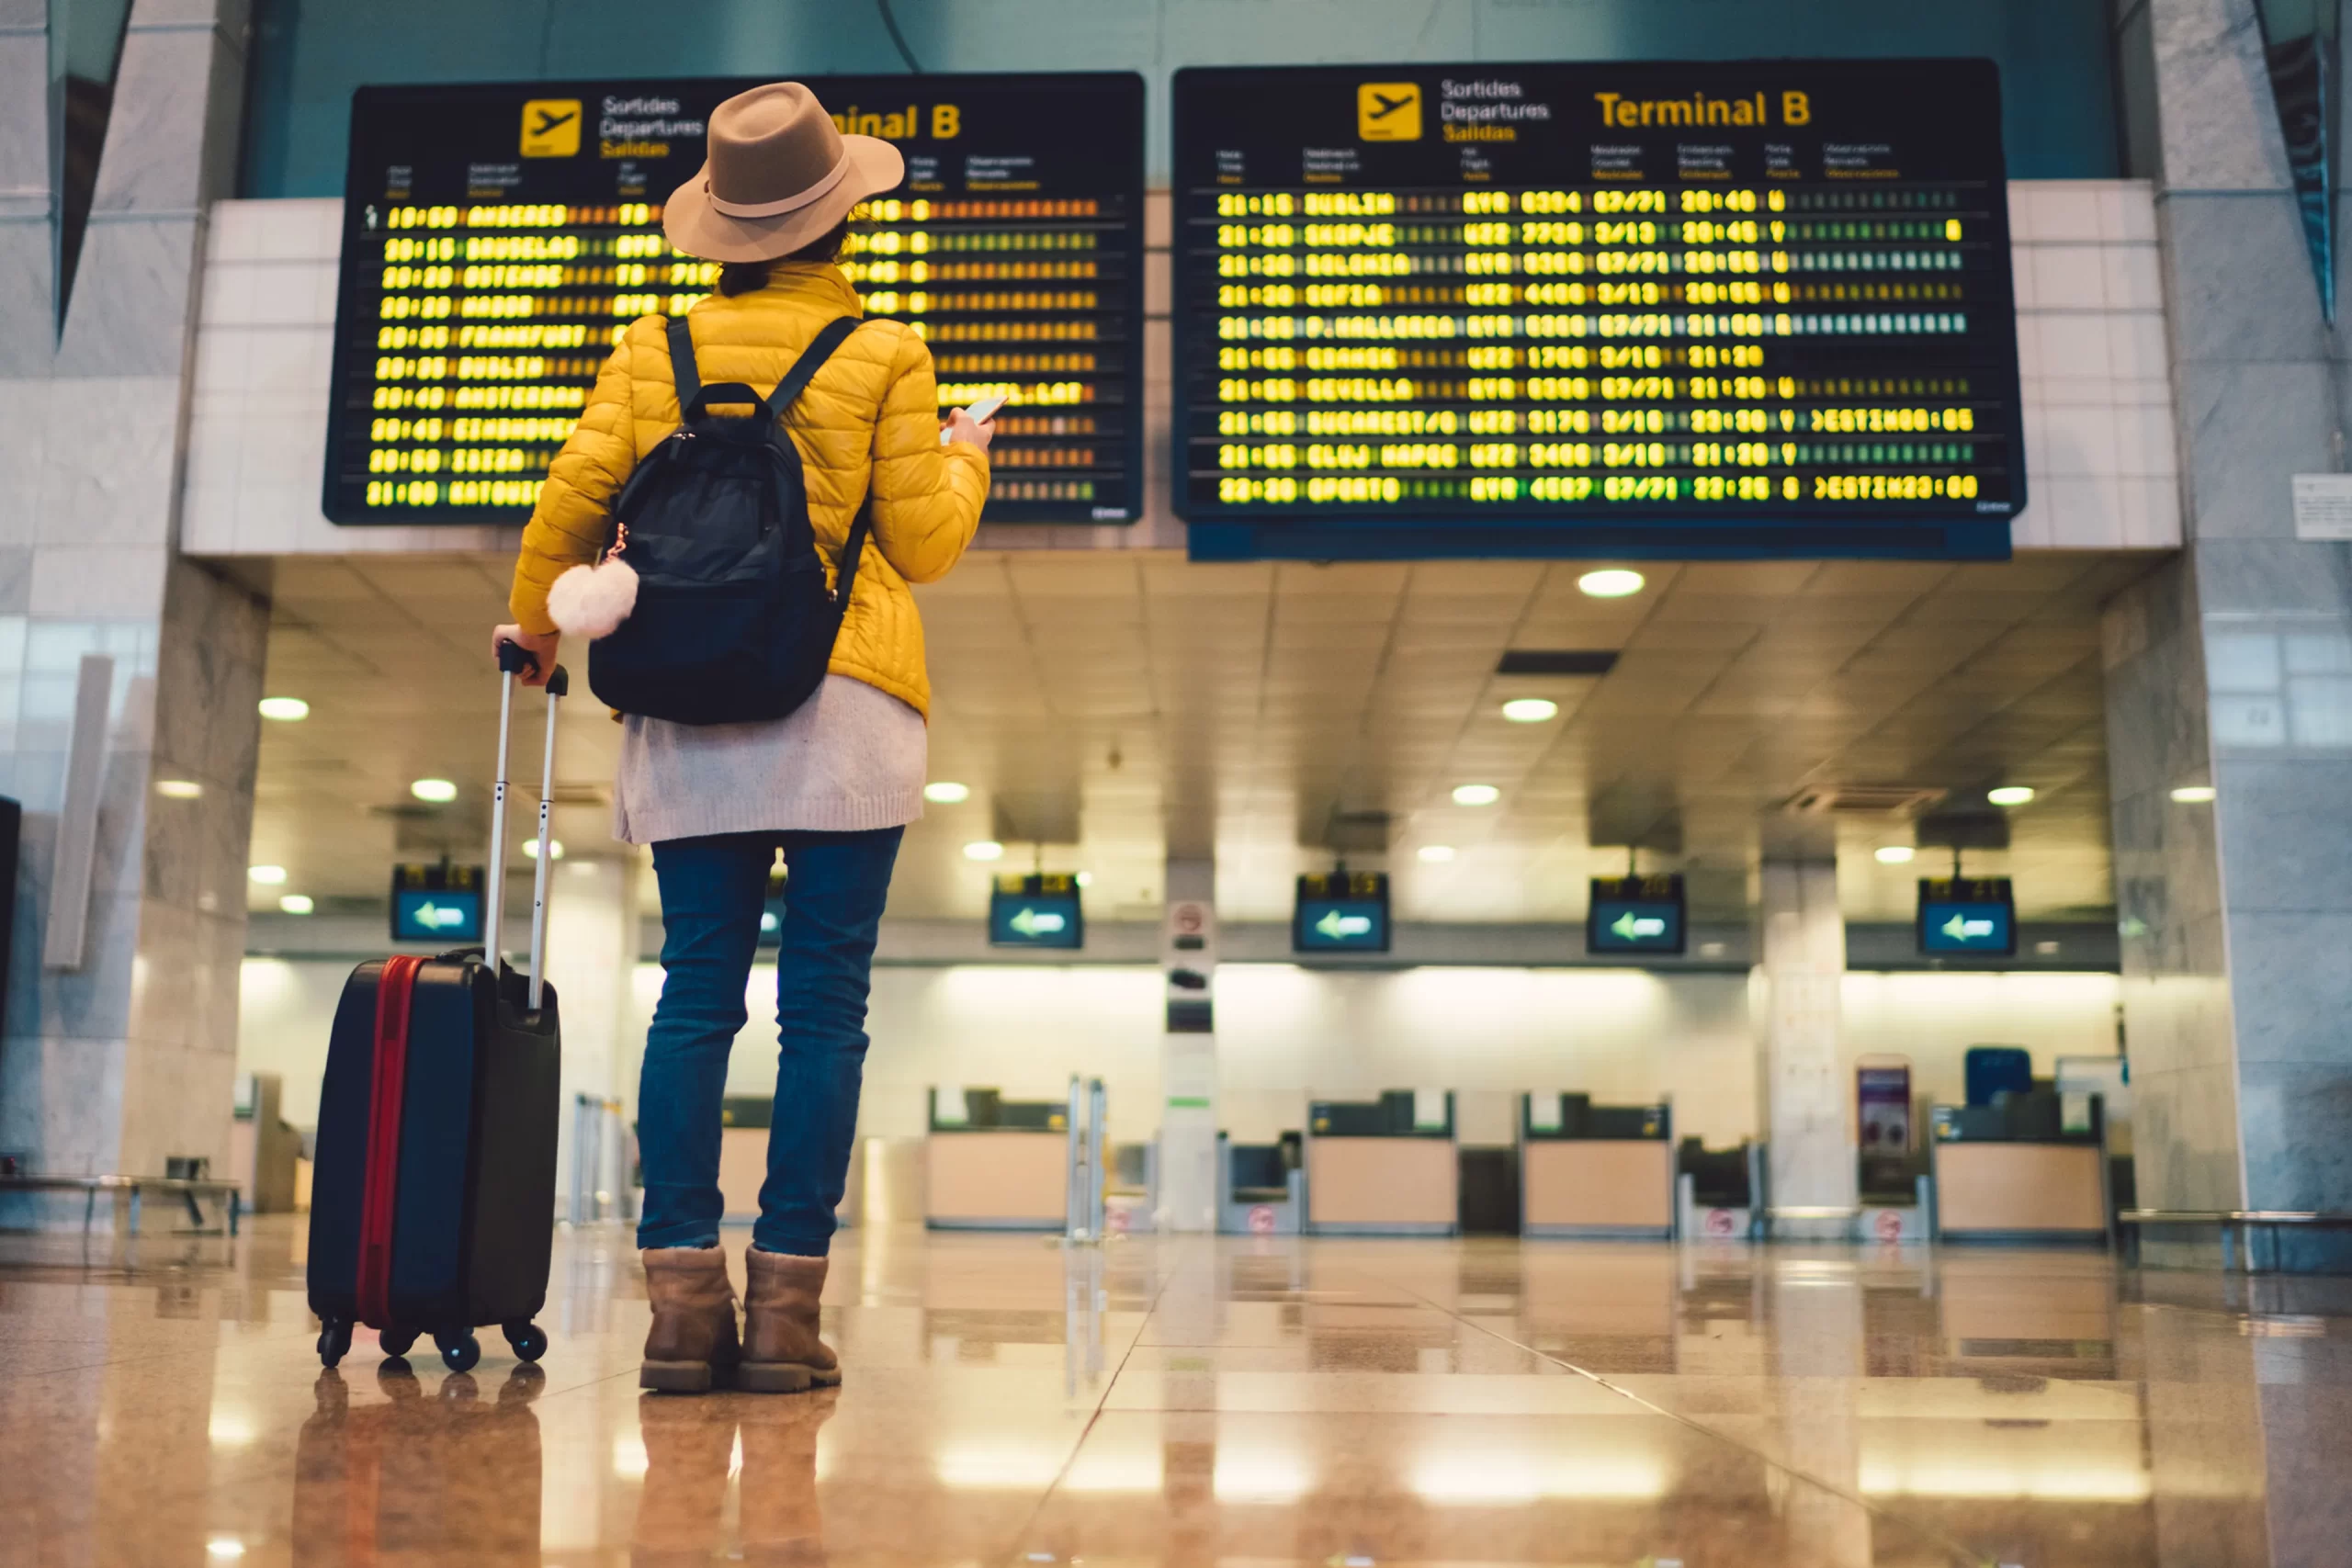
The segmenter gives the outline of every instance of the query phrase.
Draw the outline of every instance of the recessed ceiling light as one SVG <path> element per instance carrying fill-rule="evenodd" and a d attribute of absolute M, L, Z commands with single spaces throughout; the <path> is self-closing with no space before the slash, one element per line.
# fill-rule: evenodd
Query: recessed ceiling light
<path fill-rule="evenodd" d="M 283 885 L 288 879 L 288 872 L 283 866 L 275 864 L 256 864 L 249 866 L 248 878 L 256 885 L 274 886 Z"/>
<path fill-rule="evenodd" d="M 992 862 L 1001 858 L 1005 850 L 1001 843 L 991 840 L 979 840 L 966 843 L 963 852 L 967 858 L 978 862 Z"/>
<path fill-rule="evenodd" d="M 1505 702 L 1500 712 L 1506 720 L 1516 723 L 1532 724 L 1547 721 L 1557 716 L 1559 709 L 1557 704 L 1550 699 L 1539 698 L 1520 698 Z"/>
<path fill-rule="evenodd" d="M 1483 807 L 1494 804 L 1499 799 L 1500 792 L 1497 786 L 1485 784 L 1465 784 L 1456 786 L 1451 794 L 1455 804 L 1467 807 Z"/>
<path fill-rule="evenodd" d="M 1997 787 L 1987 792 L 1986 798 L 1993 805 L 2002 807 L 2020 806 L 2032 802 L 2037 793 L 2030 787 L 2017 785 Z"/>
<path fill-rule="evenodd" d="M 209 1540 L 207 1545 L 208 1554 L 211 1557 L 227 1560 L 239 1559 L 245 1555 L 245 1547 L 243 1542 L 232 1538 L 221 1537 Z"/>
<path fill-rule="evenodd" d="M 1075 874 L 1076 885 L 1082 889 L 1091 886 L 1092 882 L 1091 872 L 1081 871 Z"/>
<path fill-rule="evenodd" d="M 1439 844 L 1429 844 L 1421 847 L 1418 852 L 1420 860 L 1427 863 L 1439 863 L 1451 862 L 1455 859 L 1456 852 L 1453 846 Z"/>
<path fill-rule="evenodd" d="M 258 711 L 263 717 L 282 722 L 294 722 L 305 719 L 310 712 L 310 705 L 303 699 L 288 696 L 271 696 L 261 699 L 258 704 Z"/>
<path fill-rule="evenodd" d="M 548 842 L 548 854 L 550 861 L 560 861 L 565 857 L 564 846 L 560 840 L 550 839 Z M 526 857 L 535 860 L 538 857 L 539 846 L 537 838 L 524 840 L 523 847 Z"/>
<path fill-rule="evenodd" d="M 1640 592 L 1645 585 L 1645 579 L 1640 572 L 1624 569 L 1604 569 L 1585 573 L 1577 581 L 1578 589 L 1589 596 L 1599 598 L 1617 598 L 1629 596 Z"/>
<path fill-rule="evenodd" d="M 288 894 L 279 897 L 278 906 L 281 911 L 290 915 L 304 916 L 311 914 L 314 909 L 314 901 L 310 896 L 298 894 Z"/>
<path fill-rule="evenodd" d="M 411 786 L 411 794 L 419 800 L 434 804 L 444 804 L 453 801 L 458 793 L 457 784 L 449 780 L 434 777 L 414 780 Z"/>
<path fill-rule="evenodd" d="M 1881 863 L 1891 865 L 1908 864 L 1915 859 L 1916 852 L 1913 847 L 1905 845 L 1885 845 L 1875 850 L 1875 859 Z"/>
<path fill-rule="evenodd" d="M 167 799 L 190 800 L 202 797 L 203 790 L 201 784 L 196 781 L 180 779 L 161 779 L 154 784 L 155 793 Z"/>
<path fill-rule="evenodd" d="M 2205 804 L 2213 802 L 2217 797 L 2217 789 L 2211 785 L 2190 785 L 2176 788 L 2170 792 L 2170 797 L 2174 802 L 2181 804 Z"/>
<path fill-rule="evenodd" d="M 958 804 L 969 799 L 971 792 L 968 786 L 959 782 L 948 781 L 937 781 L 926 784 L 923 791 L 924 799 L 940 804 Z"/>

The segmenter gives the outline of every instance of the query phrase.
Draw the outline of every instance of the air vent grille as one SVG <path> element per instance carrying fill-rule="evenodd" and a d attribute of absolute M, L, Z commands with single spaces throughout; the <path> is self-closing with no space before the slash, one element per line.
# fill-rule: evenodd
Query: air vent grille
<path fill-rule="evenodd" d="M 1504 676 L 1568 676 L 1600 677 L 1608 675 L 1618 662 L 1619 653 L 1610 649 L 1511 649 L 1503 654 L 1495 673 Z"/>
<path fill-rule="evenodd" d="M 1948 792 L 1942 789 L 1904 784 L 1831 784 L 1806 786 L 1785 803 L 1784 809 L 1799 815 L 1846 815 L 1913 818 L 1941 801 Z"/>

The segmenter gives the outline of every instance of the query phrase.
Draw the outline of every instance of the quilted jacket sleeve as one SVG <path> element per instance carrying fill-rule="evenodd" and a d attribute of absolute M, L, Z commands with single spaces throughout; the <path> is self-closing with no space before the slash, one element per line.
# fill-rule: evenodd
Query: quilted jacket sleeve
<path fill-rule="evenodd" d="M 556 629 L 547 612 L 548 596 L 555 580 L 572 566 L 592 562 L 606 542 L 610 507 L 638 463 L 632 423 L 631 347 L 626 336 L 604 365 L 575 429 L 554 461 L 523 538 L 510 598 L 510 611 L 525 631 L 542 636 Z"/>
<path fill-rule="evenodd" d="M 872 517 L 875 541 L 890 565 L 908 581 L 924 584 L 944 576 L 956 564 L 974 536 L 989 484 L 989 467 L 985 452 L 967 443 L 940 446 L 934 373 L 930 349 L 919 336 L 901 329 L 890 366 L 888 384 L 875 434 Z"/>

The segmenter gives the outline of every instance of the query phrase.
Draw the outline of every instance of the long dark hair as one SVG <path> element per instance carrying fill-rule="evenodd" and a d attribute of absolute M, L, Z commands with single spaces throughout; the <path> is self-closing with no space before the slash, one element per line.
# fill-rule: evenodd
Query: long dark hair
<path fill-rule="evenodd" d="M 780 258 L 752 262 L 722 264 L 717 292 L 728 299 L 758 290 L 770 281 L 773 267 L 779 262 L 838 263 L 846 249 L 852 228 L 846 217 L 817 239 Z"/>

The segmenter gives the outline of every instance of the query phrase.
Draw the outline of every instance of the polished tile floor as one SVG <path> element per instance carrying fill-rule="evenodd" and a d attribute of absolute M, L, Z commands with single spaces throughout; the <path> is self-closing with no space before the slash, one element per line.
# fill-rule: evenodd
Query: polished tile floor
<path fill-rule="evenodd" d="M 2024 1565 L 2301 1568 L 2352 1563 L 2352 1281 L 2260 1282 L 2119 1270 L 2099 1256 L 2057 1252 L 1170 1238 L 1069 1252 L 1044 1239 L 881 1229 L 842 1237 L 826 1303 L 848 1382 L 817 1396 L 639 1396 L 633 1371 L 648 1309 L 625 1233 L 597 1228 L 560 1235 L 541 1367 L 517 1368 L 493 1336 L 473 1373 L 385 1361 L 366 1332 L 338 1372 L 320 1373 L 302 1290 L 300 1226 L 272 1218 L 242 1239 L 0 1237 L 0 1564 L 1204 1564 Z"/>

